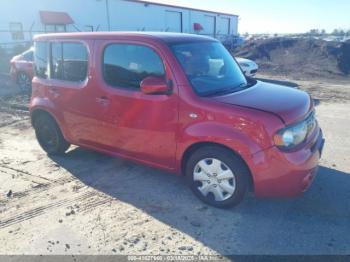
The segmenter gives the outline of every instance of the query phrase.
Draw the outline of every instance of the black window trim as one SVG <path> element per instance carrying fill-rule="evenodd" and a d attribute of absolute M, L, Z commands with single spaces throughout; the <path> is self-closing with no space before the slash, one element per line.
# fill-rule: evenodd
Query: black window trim
<path fill-rule="evenodd" d="M 169 82 L 167 75 L 168 75 L 165 60 L 163 59 L 164 55 L 154 47 L 152 45 L 145 43 L 134 41 L 126 41 L 121 40 L 119 41 L 112 41 L 105 44 L 104 44 L 101 56 L 101 77 L 104 84 L 109 88 L 113 90 L 122 90 L 130 92 L 136 92 L 141 93 L 141 92 L 140 88 L 130 88 L 119 86 L 114 86 L 109 83 L 105 80 L 104 67 L 104 62 L 105 52 L 108 47 L 112 45 L 134 45 L 146 47 L 152 50 L 157 54 L 161 61 L 163 65 L 164 73 L 164 81 Z"/>
<path fill-rule="evenodd" d="M 47 41 L 49 45 L 48 52 L 48 64 L 49 62 L 48 71 L 48 80 L 59 81 L 70 83 L 80 84 L 82 83 L 86 83 L 89 77 L 90 67 L 90 58 L 89 54 L 90 54 L 88 45 L 83 41 L 78 40 L 64 39 L 58 39 L 56 40 L 49 40 Z M 84 79 L 80 81 L 73 81 L 69 80 L 52 78 L 52 72 L 51 74 L 52 68 L 52 44 L 55 43 L 60 43 L 61 45 L 61 52 L 63 57 L 63 43 L 75 43 L 82 44 L 84 47 L 86 51 L 87 57 L 87 66 L 86 75 Z"/>

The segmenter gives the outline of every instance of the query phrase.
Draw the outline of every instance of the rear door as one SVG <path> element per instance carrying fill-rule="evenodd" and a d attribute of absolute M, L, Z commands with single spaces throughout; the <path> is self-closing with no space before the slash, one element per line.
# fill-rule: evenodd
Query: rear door
<path fill-rule="evenodd" d="M 100 125 L 99 117 L 97 113 L 94 109 L 94 83 L 91 74 L 91 59 L 89 59 L 89 55 L 93 42 L 71 41 L 52 41 L 50 44 L 50 80 L 48 84 L 48 96 L 51 102 L 53 102 L 61 115 L 71 142 L 81 144 L 94 144 L 98 138 L 96 134 L 96 130 Z"/>
<path fill-rule="evenodd" d="M 108 150 L 118 152 L 129 157 L 148 162 L 167 168 L 173 168 L 175 164 L 176 140 L 176 135 L 178 120 L 178 93 L 166 58 L 159 48 L 149 44 L 135 42 L 115 41 L 102 41 L 98 41 L 97 58 L 101 59 L 101 63 L 97 62 L 100 71 L 96 76 L 101 77 L 99 89 L 99 105 L 102 109 L 101 114 L 103 135 L 101 139 L 103 146 Z M 169 95 L 148 95 L 140 92 L 140 81 L 149 76 L 163 77 L 166 81 L 174 83 L 173 88 L 173 93 Z"/>

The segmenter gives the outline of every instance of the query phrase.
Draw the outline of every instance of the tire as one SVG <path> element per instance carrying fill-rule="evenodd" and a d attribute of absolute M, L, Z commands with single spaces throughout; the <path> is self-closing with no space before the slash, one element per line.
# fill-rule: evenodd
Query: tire
<path fill-rule="evenodd" d="M 243 199 L 248 188 L 250 172 L 242 159 L 229 150 L 218 146 L 204 146 L 195 151 L 188 159 L 185 166 L 185 175 L 191 189 L 198 198 L 209 205 L 219 208 L 229 208 L 238 205 Z"/>
<path fill-rule="evenodd" d="M 60 155 L 65 153 L 70 146 L 70 144 L 65 140 L 59 127 L 56 122 L 52 117 L 47 114 L 38 115 L 34 121 L 34 126 L 36 137 L 40 145 L 45 152 L 50 155 Z"/>
<path fill-rule="evenodd" d="M 25 73 L 23 72 L 19 72 L 17 76 L 17 82 L 18 86 L 22 92 L 31 93 L 32 86 L 31 84 L 31 80 L 29 76 Z"/>

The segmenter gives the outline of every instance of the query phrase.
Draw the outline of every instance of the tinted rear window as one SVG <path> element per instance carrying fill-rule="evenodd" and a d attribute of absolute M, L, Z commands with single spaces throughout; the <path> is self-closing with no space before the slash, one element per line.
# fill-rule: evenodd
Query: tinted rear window
<path fill-rule="evenodd" d="M 88 56 L 87 51 L 85 46 L 80 43 L 56 42 L 51 44 L 51 78 L 56 79 L 68 81 L 77 82 L 83 81 L 87 78 Z"/>
<path fill-rule="evenodd" d="M 62 79 L 64 80 L 77 82 L 85 80 L 87 76 L 88 56 L 86 48 L 83 44 L 79 43 L 63 43 L 62 54 L 63 52 L 63 60 Z"/>

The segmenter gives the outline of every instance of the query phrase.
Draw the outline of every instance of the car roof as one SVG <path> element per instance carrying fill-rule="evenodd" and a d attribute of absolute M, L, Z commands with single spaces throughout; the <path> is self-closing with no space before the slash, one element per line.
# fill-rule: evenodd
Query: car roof
<path fill-rule="evenodd" d="M 44 41 L 61 39 L 72 40 L 103 40 L 126 39 L 149 40 L 162 41 L 168 43 L 190 42 L 205 41 L 218 41 L 213 38 L 207 36 L 191 34 L 180 33 L 160 32 L 81 32 L 77 33 L 65 33 L 43 34 L 34 36 L 34 41 Z"/>

